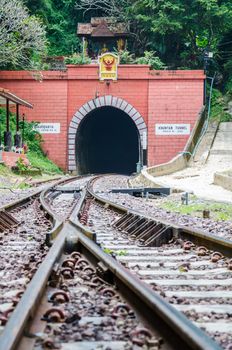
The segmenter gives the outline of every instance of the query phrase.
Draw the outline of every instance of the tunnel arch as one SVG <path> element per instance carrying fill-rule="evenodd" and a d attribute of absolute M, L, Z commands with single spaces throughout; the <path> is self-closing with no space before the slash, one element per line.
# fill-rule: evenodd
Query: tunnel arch
<path fill-rule="evenodd" d="M 139 112 L 133 106 L 123 99 L 114 96 L 108 95 L 93 99 L 81 106 L 74 115 L 70 123 L 68 133 L 68 171 L 77 171 L 76 153 L 76 137 L 78 133 L 81 123 L 90 113 L 103 107 L 113 107 L 114 109 L 118 109 L 125 113 L 130 117 L 134 124 L 136 128 L 138 133 L 139 145 L 139 162 L 142 164 L 146 164 L 147 137 L 147 127 L 145 122 L 143 118 Z"/>

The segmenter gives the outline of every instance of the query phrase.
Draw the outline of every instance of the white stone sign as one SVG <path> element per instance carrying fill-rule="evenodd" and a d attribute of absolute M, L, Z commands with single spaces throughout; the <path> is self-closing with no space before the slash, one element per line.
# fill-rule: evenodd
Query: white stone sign
<path fill-rule="evenodd" d="M 36 127 L 35 125 L 35 130 L 42 134 L 56 134 L 60 133 L 60 123 L 39 123 Z"/>
<path fill-rule="evenodd" d="M 190 124 L 156 124 L 155 127 L 155 131 L 156 135 L 189 135 L 190 133 Z"/>

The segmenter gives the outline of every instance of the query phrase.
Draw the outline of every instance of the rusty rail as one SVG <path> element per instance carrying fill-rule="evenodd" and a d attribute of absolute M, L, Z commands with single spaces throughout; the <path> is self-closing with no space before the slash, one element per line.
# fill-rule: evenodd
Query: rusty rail
<path fill-rule="evenodd" d="M 114 225 L 118 228 L 123 228 L 124 232 L 126 233 L 136 240 L 144 246 L 158 246 L 168 242 L 173 237 L 179 237 L 190 240 L 195 244 L 206 246 L 208 249 L 218 251 L 227 257 L 232 258 L 232 243 L 230 240 L 217 237 L 198 229 L 189 228 L 158 218 L 142 214 L 139 212 L 105 199 L 95 193 L 92 188 L 93 182 L 97 180 L 101 175 L 99 175 L 89 181 L 87 187 L 87 193 L 98 202 L 111 208 L 123 214 L 123 215 Z M 144 239 L 140 235 L 147 228 L 148 238 Z M 135 228 L 131 233 L 132 225 L 137 219 L 139 219 Z M 162 229 L 158 234 L 156 230 L 160 224 Z M 149 231 L 149 225 L 152 225 Z"/>
<path fill-rule="evenodd" d="M 221 348 L 202 331 L 191 323 L 184 315 L 177 311 L 160 297 L 146 285 L 139 280 L 110 256 L 105 253 L 92 241 L 87 237 L 78 229 L 69 223 L 65 223 L 47 256 L 34 276 L 25 293 L 13 313 L 0 337 L 0 350 L 16 350 L 28 324 L 33 317 L 49 277 L 55 264 L 65 247 L 65 242 L 67 239 L 69 248 L 72 246 L 74 251 L 77 247 L 96 267 L 100 261 L 108 272 L 107 275 L 113 284 L 115 284 L 120 292 L 142 318 L 148 323 L 150 328 L 162 335 L 168 344 L 170 349 L 184 349 L 213 350 L 218 350 Z"/>
<path fill-rule="evenodd" d="M 150 325 L 151 329 L 159 332 L 164 338 L 168 344 L 170 349 L 188 349 L 211 350 L 217 350 L 221 349 L 217 344 L 183 315 L 166 302 L 147 285 L 142 282 L 110 256 L 103 252 L 91 238 L 95 235 L 90 236 L 91 231 L 79 223 L 77 219 L 83 204 L 85 194 L 83 194 L 81 201 L 73 212 L 69 222 L 63 223 L 57 228 L 57 236 L 47 256 L 37 271 L 29 285 L 25 293 L 15 309 L 4 330 L 0 336 L 0 350 L 15 350 L 17 347 L 34 314 L 53 268 L 62 253 L 65 249 L 81 251 L 91 262 L 95 266 L 102 264 L 107 272 L 107 276 L 111 283 L 115 284 L 120 292 L 128 301 L 142 318 Z M 128 209 L 122 206 L 117 205 L 115 209 L 122 212 L 129 213 Z M 99 197 L 99 201 L 107 203 L 108 206 L 115 207 L 112 202 L 106 201 Z M 180 228 L 172 226 L 173 234 L 180 233 Z M 132 229 L 136 220 L 129 224 L 129 229 Z M 142 216 L 139 213 L 132 211 L 132 215 Z M 88 188 L 88 193 L 92 194 Z M 97 201 L 98 196 L 94 196 Z"/>

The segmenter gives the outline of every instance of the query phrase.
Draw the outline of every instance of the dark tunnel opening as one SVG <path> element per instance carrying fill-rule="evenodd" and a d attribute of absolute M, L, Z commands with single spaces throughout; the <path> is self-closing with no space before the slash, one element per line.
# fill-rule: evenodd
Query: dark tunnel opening
<path fill-rule="evenodd" d="M 89 113 L 82 121 L 78 129 L 76 139 L 76 156 L 78 172 L 80 174 L 95 173 L 113 173 L 130 174 L 136 171 L 136 164 L 139 160 L 139 137 L 138 131 L 132 119 L 124 112 L 113 107 L 101 107 Z"/>

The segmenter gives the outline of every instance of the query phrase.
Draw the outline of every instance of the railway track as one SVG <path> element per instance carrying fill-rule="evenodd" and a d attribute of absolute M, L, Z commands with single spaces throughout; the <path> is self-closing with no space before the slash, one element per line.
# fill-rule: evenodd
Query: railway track
<path fill-rule="evenodd" d="M 0 203 L 1 202 L 0 206 L 0 210 L 6 208 L 7 208 L 7 206 L 11 207 L 12 203 L 16 202 L 20 202 L 23 198 L 27 198 L 30 196 L 32 197 L 43 190 L 49 186 L 52 186 L 52 184 L 58 183 L 64 179 L 64 177 L 58 177 L 56 178 L 33 181 L 31 179 L 23 181 L 21 184 L 24 184 L 29 186 L 28 188 L 22 189 L 16 188 L 12 189 L 7 187 L 1 188 L 1 193 L 0 191 L 1 197 Z M 15 187 L 17 182 L 16 180 Z"/>
<path fill-rule="evenodd" d="M 46 239 L 54 232 L 60 223 L 58 215 L 54 218 L 45 207 L 51 205 L 56 207 L 51 198 L 48 205 L 47 198 L 59 184 L 60 188 L 63 183 L 68 183 L 70 179 L 62 179 L 43 191 L 42 189 L 38 190 L 32 195 L 20 199 L 1 208 L 0 215 L 0 240 L 1 250 L 0 255 L 1 259 L 0 270 L 0 275 L 1 279 L 0 286 L 0 330 L 4 328 L 9 318 L 41 263 L 47 254 L 49 248 L 46 243 Z M 69 197 L 66 201 L 66 206 L 63 210 L 63 218 L 71 209 L 74 203 L 79 197 L 74 198 L 73 193 L 69 193 Z M 59 216 L 62 216 L 61 210 L 58 204 L 63 202 L 63 196 L 56 195 L 56 199 L 59 210 Z M 43 210 L 41 202 L 45 206 Z M 52 229 L 55 223 L 55 230 Z"/>
<path fill-rule="evenodd" d="M 180 349 L 219 349 L 219 346 L 215 343 L 157 294 L 114 258 L 107 254 L 89 238 L 96 239 L 96 234 L 77 221 L 78 214 L 83 208 L 83 195 L 79 200 L 69 217 L 65 216 L 59 221 L 62 215 L 52 212 L 49 192 L 44 194 L 42 203 L 50 217 L 57 222 L 47 241 L 51 246 L 41 263 L 7 322 L 0 336 L 0 350 L 58 348 L 66 350 L 73 349 Z M 84 214 L 82 210 L 82 219 Z"/>
<path fill-rule="evenodd" d="M 93 190 L 95 180 L 88 186 L 88 200 L 84 202 L 80 216 L 80 221 L 93 231 L 95 239 L 105 252 L 112 255 L 133 273 L 150 286 L 177 309 L 185 314 L 188 318 L 205 331 L 220 344 L 222 348 L 228 349 L 232 348 L 231 305 L 232 290 L 231 286 L 232 276 L 232 244 L 231 240 L 215 237 L 197 229 L 182 226 L 145 216 L 140 213 L 111 202 L 103 198 L 104 194 L 99 186 L 95 186 L 101 194 L 96 195 Z"/>

